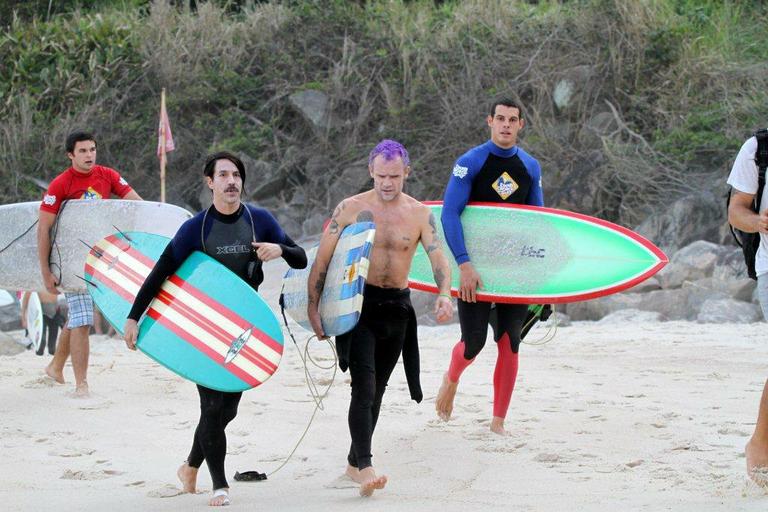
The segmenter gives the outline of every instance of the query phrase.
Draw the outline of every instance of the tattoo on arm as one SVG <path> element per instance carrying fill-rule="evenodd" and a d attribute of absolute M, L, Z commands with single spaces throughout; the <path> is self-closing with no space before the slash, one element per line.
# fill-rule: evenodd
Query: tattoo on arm
<path fill-rule="evenodd" d="M 374 221 L 374 217 L 372 212 L 368 210 L 364 210 L 360 212 L 359 212 L 357 216 L 357 222 L 372 222 Z"/>
<path fill-rule="evenodd" d="M 315 282 L 313 288 L 311 285 L 308 291 L 308 301 L 309 305 L 315 306 L 319 306 L 320 298 L 323 290 L 327 272 L 319 272 L 317 279 Z"/>
<path fill-rule="evenodd" d="M 317 295 L 318 299 L 321 294 L 324 288 L 324 283 L 326 278 L 327 272 L 320 272 L 317 282 L 315 284 L 315 291 Z"/>
<path fill-rule="evenodd" d="M 431 241 L 425 244 L 425 249 L 428 255 L 429 254 L 436 250 L 441 248 L 441 241 L 437 233 L 436 222 L 434 214 L 430 213 L 429 218 L 429 224 L 432 228 L 431 235 Z"/>
<path fill-rule="evenodd" d="M 437 285 L 438 289 L 442 289 L 445 279 L 445 275 L 442 269 L 438 267 L 433 269 L 433 273 L 435 281 Z"/>
<path fill-rule="evenodd" d="M 337 222 L 334 218 L 329 225 L 328 232 L 333 235 L 337 234 L 339 231 L 339 226 Z"/>

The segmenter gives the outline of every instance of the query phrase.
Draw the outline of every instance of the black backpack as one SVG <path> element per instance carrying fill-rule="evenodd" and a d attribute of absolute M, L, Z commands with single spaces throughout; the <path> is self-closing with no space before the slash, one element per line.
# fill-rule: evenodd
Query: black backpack
<path fill-rule="evenodd" d="M 768 129 L 761 129 L 754 133 L 758 144 L 755 156 L 755 161 L 758 168 L 758 186 L 752 207 L 755 212 L 759 212 L 759 208 L 765 183 L 766 168 L 768 168 Z M 736 242 L 742 249 L 747 270 L 748 275 L 751 279 L 756 280 L 755 261 L 756 255 L 760 242 L 760 233 L 747 233 L 735 228 L 729 224 L 730 230 Z M 729 191 L 726 207 L 730 202 L 731 191 Z"/>

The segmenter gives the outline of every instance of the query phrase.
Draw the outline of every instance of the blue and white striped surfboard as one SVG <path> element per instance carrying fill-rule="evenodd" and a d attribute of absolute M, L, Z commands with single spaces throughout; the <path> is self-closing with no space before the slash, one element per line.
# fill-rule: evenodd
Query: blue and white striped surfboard
<path fill-rule="evenodd" d="M 375 235 L 375 225 L 371 222 L 360 222 L 348 226 L 343 230 L 328 268 L 319 309 L 325 334 L 329 336 L 336 336 L 350 331 L 356 324 L 360 316 L 363 300 L 363 294 L 369 266 L 369 259 Z M 308 299 L 307 284 L 310 271 L 316 255 L 317 248 L 313 248 L 307 254 L 309 262 L 307 268 L 299 270 L 291 269 L 284 275 L 282 298 L 285 312 L 303 328 L 312 331 L 307 314 Z"/>

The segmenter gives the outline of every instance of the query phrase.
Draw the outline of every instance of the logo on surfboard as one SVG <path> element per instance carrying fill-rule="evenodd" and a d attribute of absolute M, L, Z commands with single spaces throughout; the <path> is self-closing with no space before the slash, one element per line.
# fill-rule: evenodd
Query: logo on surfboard
<path fill-rule="evenodd" d="M 224 364 L 230 364 L 234 359 L 240 352 L 243 347 L 251 336 L 253 328 L 252 326 L 245 331 L 236 339 L 232 343 L 225 357 Z"/>

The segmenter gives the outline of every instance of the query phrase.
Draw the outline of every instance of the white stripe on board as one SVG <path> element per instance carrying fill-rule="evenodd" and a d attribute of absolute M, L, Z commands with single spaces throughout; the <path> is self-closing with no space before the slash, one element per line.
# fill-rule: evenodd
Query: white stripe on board
<path fill-rule="evenodd" d="M 210 348 L 224 359 L 229 350 L 229 346 L 215 337 L 163 302 L 154 299 L 150 306 L 168 321 L 172 322 Z M 233 364 L 248 374 L 262 382 L 269 378 L 270 374 L 246 358 L 241 356 L 234 359 L 230 364 Z"/>

